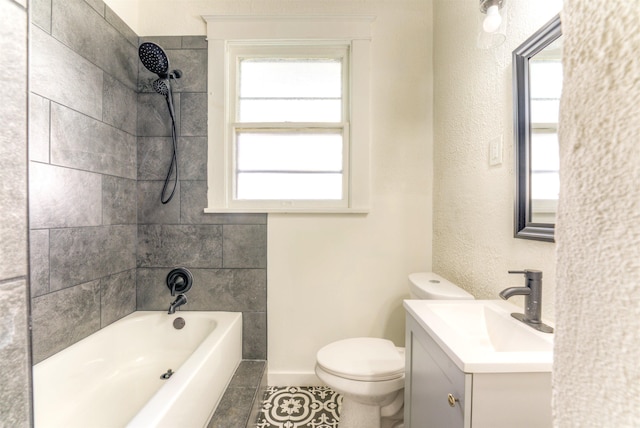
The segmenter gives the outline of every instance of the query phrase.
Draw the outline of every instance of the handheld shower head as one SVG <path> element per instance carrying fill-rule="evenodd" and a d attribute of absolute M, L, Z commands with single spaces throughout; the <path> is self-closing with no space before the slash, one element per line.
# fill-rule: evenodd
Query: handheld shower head
<path fill-rule="evenodd" d="M 161 77 L 166 77 L 169 69 L 169 61 L 167 56 L 160 46 L 151 42 L 144 42 L 139 47 L 139 57 L 145 68 Z"/>
<path fill-rule="evenodd" d="M 178 167 L 175 114 L 174 110 L 171 84 L 169 79 L 177 79 L 182 76 L 182 72 L 178 70 L 169 71 L 169 60 L 166 54 L 160 46 L 151 42 L 144 42 L 139 47 L 139 57 L 143 65 L 151 72 L 157 74 L 159 78 L 152 82 L 152 87 L 154 91 L 164 96 L 166 100 L 171 120 L 171 126 L 173 150 L 171 161 L 161 194 L 161 201 L 164 205 L 171 200 L 177 187 L 178 181 Z M 173 175 L 173 187 L 167 197 L 169 183 Z"/>
<path fill-rule="evenodd" d="M 155 91 L 160 94 L 164 96 L 168 96 L 170 90 L 167 84 L 167 83 L 166 79 L 159 78 L 152 82 L 152 86 Z"/>

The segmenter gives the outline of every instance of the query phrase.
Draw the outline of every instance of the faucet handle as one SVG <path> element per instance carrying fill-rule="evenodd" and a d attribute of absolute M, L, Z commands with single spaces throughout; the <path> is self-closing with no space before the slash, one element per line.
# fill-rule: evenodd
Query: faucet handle
<path fill-rule="evenodd" d="M 534 280 L 541 281 L 542 279 L 543 272 L 539 270 L 527 269 L 521 271 L 509 270 L 508 273 L 511 274 L 524 274 L 526 279 L 529 280 Z"/>

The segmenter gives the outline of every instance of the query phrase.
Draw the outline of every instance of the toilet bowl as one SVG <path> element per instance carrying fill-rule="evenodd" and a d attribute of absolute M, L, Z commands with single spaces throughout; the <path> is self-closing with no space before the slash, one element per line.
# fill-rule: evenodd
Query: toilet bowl
<path fill-rule="evenodd" d="M 389 340 L 377 338 L 362 337 L 341 340 L 329 344 L 318 351 L 317 356 L 316 373 L 319 379 L 343 396 L 339 428 L 381 428 L 382 418 L 394 418 L 401 420 L 401 410 L 403 406 L 404 373 L 405 361 L 403 348 L 398 348 Z"/>
<path fill-rule="evenodd" d="M 318 351 L 315 372 L 319 379 L 344 397 L 340 411 L 339 428 L 401 428 L 403 416 L 405 359 L 404 348 L 398 348 L 390 341 L 382 338 L 361 337 L 340 340 L 326 345 Z M 431 272 L 422 272 L 409 275 L 410 294 L 413 299 L 450 300 L 473 299 L 473 296 L 445 279 Z"/>

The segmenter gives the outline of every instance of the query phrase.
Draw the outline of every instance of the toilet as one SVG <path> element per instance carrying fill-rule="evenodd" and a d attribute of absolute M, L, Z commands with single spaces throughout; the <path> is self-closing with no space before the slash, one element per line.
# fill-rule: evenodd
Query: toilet
<path fill-rule="evenodd" d="M 404 381 L 405 361 L 404 348 L 396 347 L 393 342 L 381 338 L 360 337 L 345 339 L 330 343 L 317 351 L 315 372 L 319 379 L 344 397 L 340 414 L 339 428 L 399 428 L 403 426 Z M 409 274 L 409 286 L 411 299 L 440 300 L 472 300 L 473 296 L 447 280 L 431 272 L 422 272 Z"/>

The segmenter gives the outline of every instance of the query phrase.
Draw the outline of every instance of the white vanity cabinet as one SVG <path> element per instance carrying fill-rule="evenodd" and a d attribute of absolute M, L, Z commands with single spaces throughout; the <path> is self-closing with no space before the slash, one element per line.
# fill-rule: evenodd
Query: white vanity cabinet
<path fill-rule="evenodd" d="M 406 320 L 406 369 L 405 392 L 405 428 L 542 428 L 551 427 L 551 372 L 464 372 L 412 314 L 408 310 Z"/>

